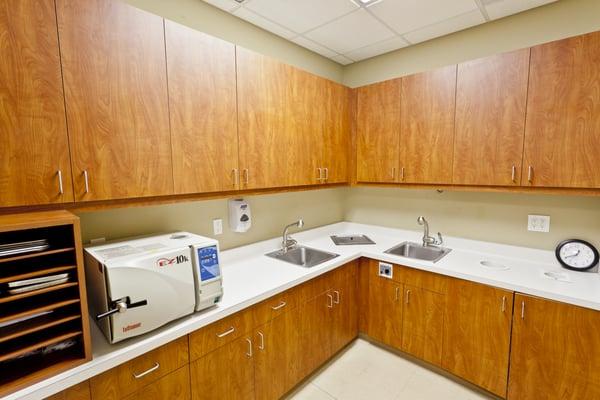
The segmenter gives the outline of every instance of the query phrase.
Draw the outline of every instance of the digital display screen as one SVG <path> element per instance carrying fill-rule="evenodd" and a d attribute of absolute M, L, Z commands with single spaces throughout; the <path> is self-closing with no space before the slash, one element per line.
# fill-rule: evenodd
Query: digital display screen
<path fill-rule="evenodd" d="M 217 246 L 211 246 L 209 247 L 201 248 L 197 250 L 200 267 L 200 275 L 201 281 L 207 281 L 216 278 L 220 277 L 220 271 L 218 255 Z"/>

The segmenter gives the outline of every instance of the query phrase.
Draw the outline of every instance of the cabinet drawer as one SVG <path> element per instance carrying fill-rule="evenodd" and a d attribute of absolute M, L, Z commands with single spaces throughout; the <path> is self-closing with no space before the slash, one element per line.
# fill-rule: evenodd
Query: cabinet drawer
<path fill-rule="evenodd" d="M 90 388 L 89 381 L 84 381 L 63 391 L 56 394 L 45 399 L 47 400 L 90 400 Z"/>
<path fill-rule="evenodd" d="M 145 386 L 151 383 L 185 365 L 189 363 L 188 341 L 188 337 L 185 336 L 166 345 L 154 350 L 90 379 L 91 391 L 93 400 L 114 400 L 121 399 L 134 393 Z"/>
<path fill-rule="evenodd" d="M 294 308 L 298 305 L 298 289 L 291 289 L 287 291 L 274 296 L 254 306 L 252 310 L 254 326 L 258 326 L 266 323 L 285 312 Z"/>
<path fill-rule="evenodd" d="M 126 400 L 160 400 L 169 399 L 188 400 L 191 398 L 190 389 L 190 380 L 189 365 L 186 365 L 181 368 L 167 375 L 155 382 L 144 387 L 135 393 L 127 397 Z"/>
<path fill-rule="evenodd" d="M 192 361 L 197 359 L 214 350 L 236 339 L 253 328 L 252 309 L 246 309 L 198 330 L 190 334 L 190 357 Z"/>
<path fill-rule="evenodd" d="M 404 284 L 442 294 L 447 293 L 448 278 L 442 275 L 407 267 L 394 265 L 393 280 L 404 283 Z"/>

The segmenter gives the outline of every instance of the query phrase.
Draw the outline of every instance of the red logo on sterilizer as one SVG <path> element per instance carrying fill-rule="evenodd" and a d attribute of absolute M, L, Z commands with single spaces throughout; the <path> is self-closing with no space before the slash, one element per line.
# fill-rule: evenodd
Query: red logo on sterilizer
<path fill-rule="evenodd" d="M 179 255 L 173 258 L 161 258 L 156 261 L 157 266 L 160 267 L 165 267 L 169 265 L 176 264 L 184 263 L 189 261 L 188 257 L 184 255 Z"/>

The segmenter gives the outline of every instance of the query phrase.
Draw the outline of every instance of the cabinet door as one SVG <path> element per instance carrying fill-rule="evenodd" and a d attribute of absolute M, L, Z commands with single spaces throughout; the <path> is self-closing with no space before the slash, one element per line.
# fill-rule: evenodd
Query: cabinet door
<path fill-rule="evenodd" d="M 322 131 L 323 135 L 322 142 L 322 160 L 317 167 L 326 168 L 323 172 L 325 179 L 319 183 L 340 183 L 348 181 L 348 168 L 350 145 L 350 113 L 349 106 L 350 92 L 348 88 L 327 80 L 321 79 L 324 89 L 319 96 L 325 100 L 326 111 Z"/>
<path fill-rule="evenodd" d="M 397 182 L 398 174 L 400 146 L 401 92 L 401 79 L 395 79 L 358 88 L 357 93 L 357 181 L 362 182 Z"/>
<path fill-rule="evenodd" d="M 451 280 L 448 287 L 445 316 L 442 367 L 450 372 L 491 392 L 501 397 L 505 397 L 506 393 L 510 344 L 510 337 L 512 320 L 513 298 L 512 292 L 463 280 Z"/>
<path fill-rule="evenodd" d="M 336 353 L 357 337 L 358 333 L 358 308 L 357 287 L 358 283 L 357 279 L 358 269 L 357 271 L 358 262 L 353 262 L 333 272 L 334 280 L 332 287 L 332 291 L 334 298 L 333 319 L 333 328 L 331 332 L 332 338 L 332 353 Z"/>
<path fill-rule="evenodd" d="M 402 333 L 402 350 L 432 364 L 439 366 L 441 363 L 442 349 L 442 342 L 444 318 L 444 303 L 445 297 L 440 294 L 416 287 L 404 285 L 404 303 Z"/>
<path fill-rule="evenodd" d="M 538 46 L 532 47 L 524 152 L 523 175 L 522 184 L 531 186 L 600 188 L 600 99 L 600 77 L 598 73 L 600 69 L 600 31 Z"/>
<path fill-rule="evenodd" d="M 529 67 L 529 48 L 513 52 L 497 55 L 463 63 L 458 65 L 456 104 L 456 128 L 454 144 L 453 173 L 453 183 L 471 185 L 496 185 L 507 186 L 520 184 Z"/>
<path fill-rule="evenodd" d="M 32 205 L 73 201 L 70 164 L 62 84 L 54 2 L 50 0 L 1 0 L 0 5 L 0 46 L 2 53 L 0 64 L 0 157 L 0 206 Z"/>
<path fill-rule="evenodd" d="M 455 97 L 456 87 L 456 65 L 454 65 L 402 78 L 401 137 L 400 147 L 401 151 L 401 166 L 400 181 L 410 183 L 430 184 L 435 183 L 452 183 L 452 153 L 454 138 Z"/>
<path fill-rule="evenodd" d="M 598 374 L 600 367 L 600 314 L 596 311 L 524 295 L 519 294 L 515 295 L 515 309 L 512 336 L 508 400 L 547 400 L 554 399 L 577 400 L 600 399 L 600 378 Z"/>
<path fill-rule="evenodd" d="M 378 276 L 378 261 L 371 260 L 370 264 L 368 294 L 367 329 L 367 334 L 374 339 L 398 349 L 402 349 L 402 285 L 389 279 Z"/>
<path fill-rule="evenodd" d="M 173 193 L 173 186 L 169 124 L 163 19 L 116 0 L 57 0 L 58 22 L 75 193 L 76 200 L 81 201 L 164 195 Z"/>
<path fill-rule="evenodd" d="M 245 336 L 217 349 L 190 364 L 191 374 L 192 400 L 212 400 L 217 399 L 246 400 L 254 398 L 254 361 L 253 354 L 255 350 L 251 336 Z"/>
<path fill-rule="evenodd" d="M 185 365 L 185 366 L 153 383 L 144 387 L 135 393 L 125 398 L 125 400 L 159 400 L 170 399 L 187 400 L 191 399 L 190 388 L 190 370 L 189 365 Z"/>
<path fill-rule="evenodd" d="M 332 339 L 331 332 L 333 325 L 332 311 L 333 309 L 333 295 L 329 290 L 314 298 L 301 307 L 303 317 L 301 322 L 302 336 L 301 343 L 304 350 L 301 356 L 301 369 L 304 376 L 307 376 L 331 357 L 332 353 Z"/>
<path fill-rule="evenodd" d="M 315 107 L 313 101 L 318 90 L 318 77 L 237 46 L 238 105 L 240 166 L 242 174 L 242 188 L 248 189 L 311 184 L 316 182 L 316 172 L 318 157 L 317 146 L 322 134 L 317 122 L 321 117 L 314 114 L 323 112 L 322 107 Z"/>
<path fill-rule="evenodd" d="M 172 145 L 173 171 L 174 186 L 176 194 L 235 190 L 239 182 L 236 94 L 235 49 L 234 45 L 170 21 L 165 21 L 169 103 Z"/>

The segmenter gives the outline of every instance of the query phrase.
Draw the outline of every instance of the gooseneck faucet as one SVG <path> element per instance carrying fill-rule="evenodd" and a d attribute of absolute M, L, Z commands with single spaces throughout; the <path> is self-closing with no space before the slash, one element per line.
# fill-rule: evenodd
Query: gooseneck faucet
<path fill-rule="evenodd" d="M 433 237 L 429 236 L 429 225 L 427 221 L 424 216 L 419 216 L 417 220 L 418 224 L 424 226 L 423 244 L 423 248 L 432 245 L 441 245 L 443 244 L 443 240 L 442 236 L 440 232 L 438 232 L 438 239 L 437 239 Z"/>
<path fill-rule="evenodd" d="M 297 241 L 292 238 L 288 236 L 288 232 L 289 228 L 294 227 L 302 228 L 304 224 L 303 218 L 298 220 L 288 225 L 284 228 L 282 242 L 282 253 L 287 253 L 287 251 L 294 247 L 297 243 Z"/>

